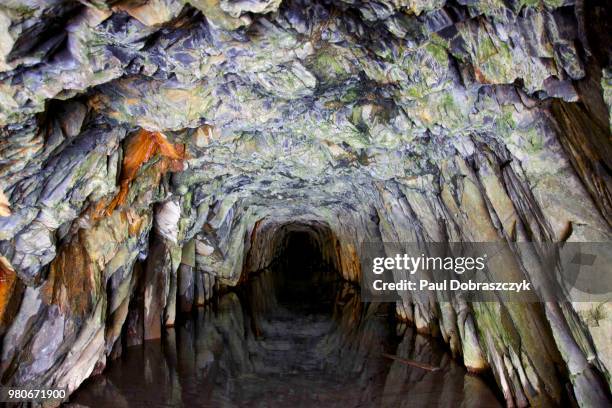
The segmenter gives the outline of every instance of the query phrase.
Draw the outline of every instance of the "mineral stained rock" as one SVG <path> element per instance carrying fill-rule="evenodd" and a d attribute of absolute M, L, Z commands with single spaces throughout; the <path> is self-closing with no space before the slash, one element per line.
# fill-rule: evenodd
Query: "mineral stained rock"
<path fill-rule="evenodd" d="M 315 234 L 345 279 L 358 282 L 361 241 L 608 242 L 612 235 L 610 114 L 611 96 L 609 17 L 606 2 L 543 1 L 333 0 L 267 0 L 33 1 L 10 0 L 0 4 L 0 318 L 2 385 L 76 388 L 120 352 L 121 346 L 160 336 L 162 325 L 173 325 L 176 311 L 186 311 L 211 299 L 219 285 L 236 285 L 246 274 L 270 264 L 292 224 Z M 509 406 L 560 404 L 567 388 L 581 407 L 608 406 L 612 351 L 609 343 L 610 305 L 467 303 L 408 298 L 397 304 L 397 316 L 412 323 L 419 332 L 441 337 L 470 371 L 491 371 Z M 530 275 L 531 255 L 516 252 L 502 273 Z"/>

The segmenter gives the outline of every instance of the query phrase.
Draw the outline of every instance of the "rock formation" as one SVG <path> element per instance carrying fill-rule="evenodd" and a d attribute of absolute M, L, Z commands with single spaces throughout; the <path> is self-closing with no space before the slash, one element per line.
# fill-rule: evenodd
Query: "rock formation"
<path fill-rule="evenodd" d="M 64 387 L 70 392 L 121 352 L 121 347 L 160 337 L 163 325 L 173 326 L 177 315 L 209 301 L 220 287 L 233 286 L 274 260 L 288 233 L 297 229 L 313 235 L 327 260 L 349 281 L 360 281 L 359 244 L 364 241 L 608 242 L 612 235 L 610 108 L 612 102 L 608 12 L 606 2 L 588 1 L 283 0 L 128 0 L 124 1 L 6 0 L 0 6 L 0 372 L 2 385 Z M 546 302 L 538 304 L 442 302 L 410 298 L 397 306 L 397 316 L 414 324 L 419 332 L 441 337 L 457 359 L 474 372 L 491 371 L 509 406 L 558 406 L 568 392 L 582 407 L 608 406 L 612 357 L 609 338 L 612 319 L 610 303 L 595 305 Z M 531 275 L 534 255 L 516 251 L 503 273 Z"/>

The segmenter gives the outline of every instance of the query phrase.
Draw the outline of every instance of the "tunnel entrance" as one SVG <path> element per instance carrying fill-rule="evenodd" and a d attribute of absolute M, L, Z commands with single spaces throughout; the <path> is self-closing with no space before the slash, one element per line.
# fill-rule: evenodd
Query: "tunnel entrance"
<path fill-rule="evenodd" d="M 287 235 L 283 251 L 272 267 L 275 283 L 275 295 L 280 304 L 287 308 L 305 313 L 332 313 L 334 296 L 341 277 L 338 271 L 334 271 L 334 266 L 326 263 L 316 239 L 309 232 L 294 232 Z"/>
<path fill-rule="evenodd" d="M 104 373 L 89 380 L 73 395 L 70 401 L 87 406 L 107 407 L 126 406 L 157 406 L 232 407 L 255 406 L 284 407 L 430 406 L 453 405 L 463 400 L 465 406 L 496 406 L 500 403 L 482 380 L 470 376 L 434 340 L 422 336 L 394 319 L 395 306 L 391 304 L 362 302 L 358 286 L 342 279 L 336 248 L 337 241 L 329 229 L 300 224 L 292 224 L 277 228 L 253 243 L 244 271 L 246 277 L 239 286 L 219 293 L 214 302 L 196 311 L 174 328 L 167 329 L 161 341 L 147 341 L 144 346 L 127 349 L 119 359 L 109 364 Z M 402 359 L 416 360 L 441 369 L 434 372 L 403 364 Z M 248 266 L 264 264 L 264 268 L 253 270 Z"/>

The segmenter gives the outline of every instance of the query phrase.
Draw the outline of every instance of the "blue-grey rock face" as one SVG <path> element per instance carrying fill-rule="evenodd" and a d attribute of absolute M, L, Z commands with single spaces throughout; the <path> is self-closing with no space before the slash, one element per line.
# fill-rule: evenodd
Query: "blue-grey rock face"
<path fill-rule="evenodd" d="M 100 2 L 10 0 L 0 5 L 0 270 L 5 277 L 0 286 L 1 375 L 6 384 L 64 385 L 72 392 L 86 377 L 102 369 L 124 333 L 131 345 L 160 335 L 161 324 L 173 324 L 176 312 L 208 301 L 217 285 L 236 285 L 242 274 L 265 267 L 275 257 L 287 224 L 309 225 L 316 235 L 325 224 L 339 239 L 329 251 L 339 255 L 336 266 L 347 280 L 359 281 L 359 248 L 362 241 L 609 241 L 612 231 L 610 116 L 611 93 L 606 5 L 564 1 L 487 2 L 398 1 L 167 0 Z M 612 358 L 609 339 L 611 305 L 569 305 L 471 304 L 407 298 L 396 307 L 398 316 L 415 324 L 419 331 L 440 336 L 472 371 L 491 370 L 510 406 L 559 404 L 567 381 L 581 406 L 605 404 L 609 391 L 596 378 L 600 373 L 609 381 Z M 517 254 L 499 275 L 532 274 L 526 254 Z"/>

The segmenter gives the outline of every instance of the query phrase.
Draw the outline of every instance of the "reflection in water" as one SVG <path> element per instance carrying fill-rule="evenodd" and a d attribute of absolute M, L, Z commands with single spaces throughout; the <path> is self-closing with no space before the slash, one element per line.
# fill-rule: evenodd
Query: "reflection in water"
<path fill-rule="evenodd" d="M 362 304 L 356 289 L 347 283 L 332 282 L 325 273 L 310 275 L 307 282 L 298 276 L 291 279 L 268 272 L 254 277 L 248 286 L 237 292 L 230 292 L 221 296 L 215 308 L 201 309 L 189 320 L 167 331 L 162 341 L 147 342 L 144 347 L 128 348 L 120 359 L 111 363 L 103 374 L 87 381 L 71 398 L 71 403 L 94 407 L 311 407 L 354 407 L 361 406 L 418 407 L 447 406 L 484 407 L 500 406 L 495 396 L 481 379 L 469 375 L 431 340 L 408 329 L 399 337 L 391 321 L 388 304 Z M 441 367 L 439 371 L 432 372 L 384 358 L 383 352 Z"/>

